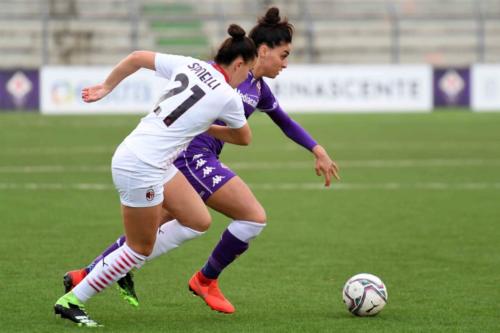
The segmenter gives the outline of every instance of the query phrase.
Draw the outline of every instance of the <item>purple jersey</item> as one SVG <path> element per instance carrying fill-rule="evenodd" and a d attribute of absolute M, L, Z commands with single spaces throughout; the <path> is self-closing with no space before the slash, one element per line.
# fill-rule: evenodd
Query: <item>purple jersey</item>
<path fill-rule="evenodd" d="M 205 201 L 216 191 L 237 175 L 230 169 L 219 161 L 218 157 L 225 143 L 207 134 L 200 134 L 193 139 L 188 147 L 175 161 L 175 165 L 183 174 L 204 201 Z M 238 87 L 237 91 L 242 98 L 246 117 L 247 118 L 257 109 L 266 112 L 276 125 L 280 127 L 284 134 L 297 143 L 310 150 L 316 145 L 314 139 L 298 124 L 294 121 L 282 110 L 267 84 L 261 79 L 255 79 L 252 73 L 249 73 L 247 79 Z M 214 124 L 224 125 L 223 121 L 218 121 Z"/>
<path fill-rule="evenodd" d="M 249 118 L 257 108 L 265 112 L 274 111 L 279 107 L 276 99 L 269 87 L 264 81 L 263 79 L 255 79 L 252 73 L 249 72 L 247 79 L 237 87 L 237 91 L 241 97 L 243 102 L 246 118 Z M 207 134 L 200 134 L 194 138 L 187 149 L 188 151 L 199 152 L 208 150 L 217 155 L 220 155 L 224 144 L 224 142 L 213 137 Z M 215 124 L 221 125 L 225 125 L 225 123 L 221 121 L 216 121 Z"/>

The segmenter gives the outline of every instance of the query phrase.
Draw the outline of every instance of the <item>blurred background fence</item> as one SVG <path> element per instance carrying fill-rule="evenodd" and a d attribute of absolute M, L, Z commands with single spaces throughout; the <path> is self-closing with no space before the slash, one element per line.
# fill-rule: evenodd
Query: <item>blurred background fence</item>
<path fill-rule="evenodd" d="M 39 67 L 43 65 L 84 65 L 113 64 L 133 49 L 150 49 L 162 52 L 178 53 L 203 58 L 208 58 L 225 36 L 227 24 L 237 22 L 248 30 L 269 5 L 276 5 L 297 27 L 291 61 L 298 63 L 360 64 L 364 63 L 391 64 L 425 63 L 440 66 L 464 66 L 473 63 L 491 63 L 500 60 L 500 0 L 309 0 L 247 1 L 225 0 L 187 0 L 181 1 L 159 0 L 0 0 L 0 66 L 4 68 L 25 67 Z"/>

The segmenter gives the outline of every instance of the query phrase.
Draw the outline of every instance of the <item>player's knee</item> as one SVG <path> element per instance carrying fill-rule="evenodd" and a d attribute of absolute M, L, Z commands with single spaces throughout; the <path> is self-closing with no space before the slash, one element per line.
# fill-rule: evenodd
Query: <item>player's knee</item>
<path fill-rule="evenodd" d="M 248 220 L 254 222 L 264 224 L 268 223 L 267 222 L 267 217 L 266 212 L 263 207 L 259 205 L 257 208 L 252 211 L 251 216 Z"/>
<path fill-rule="evenodd" d="M 153 251 L 154 246 L 154 242 L 143 242 L 145 243 L 137 244 L 129 244 L 129 246 L 132 250 L 141 255 L 145 256 L 149 256 Z"/>
<path fill-rule="evenodd" d="M 196 221 L 194 221 L 190 227 L 191 228 L 195 230 L 200 232 L 204 232 L 208 230 L 211 225 L 212 221 L 210 214 L 207 211 L 207 214 L 199 217 Z"/>
<path fill-rule="evenodd" d="M 195 230 L 201 232 L 206 232 L 209 228 L 211 224 L 211 221 L 207 221 L 200 223 L 195 227 L 192 228 Z"/>
<path fill-rule="evenodd" d="M 249 243 L 253 239 L 260 235 L 266 225 L 265 223 L 258 223 L 251 221 L 243 221 L 235 220 L 227 227 L 228 231 L 240 240 L 244 242 Z"/>
<path fill-rule="evenodd" d="M 165 207 L 162 207 L 160 218 L 160 224 L 163 224 L 175 218 L 173 216 Z"/>

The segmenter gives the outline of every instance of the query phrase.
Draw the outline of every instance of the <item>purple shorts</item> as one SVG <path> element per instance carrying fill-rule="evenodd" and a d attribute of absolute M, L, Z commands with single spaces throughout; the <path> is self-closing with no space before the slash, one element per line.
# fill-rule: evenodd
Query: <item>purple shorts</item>
<path fill-rule="evenodd" d="M 195 152 L 185 151 L 181 153 L 174 163 L 178 170 L 181 171 L 203 200 L 205 201 L 216 191 L 232 178 L 237 175 L 233 171 L 219 161 L 217 155 L 207 150 L 202 152 Z"/>

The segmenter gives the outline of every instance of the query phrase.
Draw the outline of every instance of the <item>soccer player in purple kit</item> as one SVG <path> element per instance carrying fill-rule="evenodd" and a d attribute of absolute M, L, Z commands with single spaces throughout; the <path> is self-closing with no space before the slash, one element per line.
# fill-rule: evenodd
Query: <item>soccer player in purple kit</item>
<path fill-rule="evenodd" d="M 225 143 L 205 133 L 197 136 L 175 162 L 175 166 L 181 171 L 208 206 L 232 219 L 230 223 L 202 269 L 194 274 L 188 284 L 191 291 L 202 298 L 211 309 L 226 313 L 233 313 L 236 309 L 224 296 L 218 286 L 218 278 L 223 270 L 248 249 L 250 241 L 259 235 L 267 223 L 266 212 L 244 181 L 218 160 Z M 243 100 L 246 118 L 250 117 L 256 109 L 266 113 L 271 119 L 290 139 L 312 152 L 315 158 L 315 171 L 318 176 L 324 175 L 325 187 L 330 185 L 332 177 L 339 179 L 338 167 L 323 147 L 316 142 L 305 130 L 282 110 L 263 77 L 274 78 L 287 66 L 292 43 L 293 27 L 286 19 L 281 20 L 278 8 L 271 7 L 248 35 L 256 44 L 258 51 L 257 62 L 245 81 L 236 88 Z M 121 246 L 126 241 L 123 235 L 86 268 L 65 273 L 64 282 L 67 291 L 72 289 L 92 269 L 96 262 Z M 156 243 L 148 261 L 175 248 L 175 242 L 166 230 L 167 222 L 159 228 Z M 127 274 L 118 283 L 120 291 L 126 300 L 133 305 L 138 305 L 131 274 Z M 166 211 L 164 221 L 168 220 Z"/>

